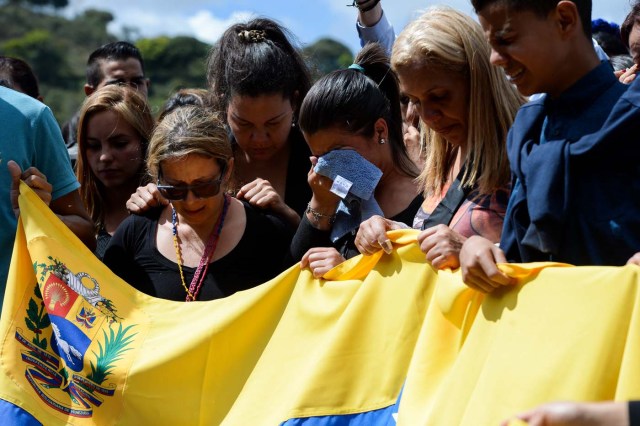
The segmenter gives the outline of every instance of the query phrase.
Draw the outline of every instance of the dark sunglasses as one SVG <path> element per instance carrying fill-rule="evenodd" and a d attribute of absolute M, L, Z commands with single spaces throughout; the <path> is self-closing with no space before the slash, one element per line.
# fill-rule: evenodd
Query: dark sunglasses
<path fill-rule="evenodd" d="M 181 185 L 177 186 L 171 185 L 161 185 L 158 180 L 157 188 L 163 197 L 169 200 L 185 200 L 190 190 L 194 196 L 198 198 L 209 198 L 215 196 L 220 192 L 221 184 L 223 181 L 222 177 L 224 176 L 226 167 L 223 167 L 221 171 L 220 178 L 201 183 L 190 185 Z"/>

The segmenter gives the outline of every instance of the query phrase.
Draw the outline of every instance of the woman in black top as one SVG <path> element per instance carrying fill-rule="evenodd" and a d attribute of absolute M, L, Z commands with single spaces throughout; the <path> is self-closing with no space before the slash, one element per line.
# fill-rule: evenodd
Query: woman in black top
<path fill-rule="evenodd" d="M 372 195 L 384 216 L 406 221 L 409 225 L 422 201 L 415 179 L 418 174 L 418 170 L 407 154 L 403 141 L 399 91 L 396 76 L 390 68 L 388 59 L 379 45 L 371 44 L 363 49 L 349 69 L 336 71 L 320 79 L 310 90 L 301 107 L 300 126 L 314 156 L 312 162 L 316 163 L 319 157 L 337 150 L 355 150 L 359 155 L 353 157 L 365 168 L 375 165 L 382 173 Z M 350 257 L 359 254 L 353 243 L 357 229 L 357 218 L 356 227 L 337 238 L 331 236 L 340 219 L 336 214 L 341 198 L 330 190 L 334 182 L 313 169 L 309 172 L 308 179 L 313 195 L 292 242 L 290 255 L 293 261 L 302 259 L 301 267 L 310 267 L 316 277 L 321 276 L 333 267 Z"/>
<path fill-rule="evenodd" d="M 224 114 L 225 123 L 230 131 L 235 163 L 235 173 L 228 187 L 239 199 L 244 199 L 254 206 L 268 210 L 283 218 L 295 229 L 312 193 L 306 183 L 310 152 L 296 124 L 300 105 L 310 86 L 309 72 L 297 48 L 293 44 L 287 30 L 269 19 L 255 19 L 245 23 L 235 24 L 228 28 L 215 44 L 208 59 L 208 78 L 210 89 L 217 105 Z M 132 197 L 127 205 L 130 211 L 137 213 L 146 210 L 149 204 L 163 203 L 153 185 L 148 185 Z"/>
<path fill-rule="evenodd" d="M 237 197 L 246 199 L 253 205 L 271 210 L 296 226 L 311 194 L 307 185 L 303 186 L 309 164 L 309 152 L 296 124 L 300 105 L 310 86 L 309 72 L 301 55 L 292 42 L 292 36 L 287 30 L 271 20 L 260 18 L 244 23 L 235 24 L 228 28 L 214 45 L 208 60 L 208 80 L 212 93 L 217 97 L 233 136 L 236 171 L 233 187 L 238 190 Z"/>
<path fill-rule="evenodd" d="M 209 300 L 224 297 L 267 281 L 279 273 L 291 238 L 288 226 L 281 220 L 228 195 L 224 190 L 232 175 L 234 164 L 232 149 L 222 122 L 216 115 L 200 107 L 188 106 L 176 110 L 165 117 L 154 131 L 149 147 L 147 165 L 150 174 L 164 198 L 170 200 L 169 204 L 144 216 L 131 216 L 124 221 L 111 240 L 104 257 L 105 264 L 132 286 L 150 295 L 171 300 Z M 259 250 L 265 241 L 269 242 L 268 249 Z"/>

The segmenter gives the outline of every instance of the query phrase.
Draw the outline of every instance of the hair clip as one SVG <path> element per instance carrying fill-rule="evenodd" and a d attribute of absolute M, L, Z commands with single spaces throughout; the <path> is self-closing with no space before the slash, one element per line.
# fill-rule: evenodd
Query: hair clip
<path fill-rule="evenodd" d="M 238 33 L 238 37 L 243 41 L 247 43 L 255 43 L 264 41 L 266 38 L 266 34 L 265 30 L 243 30 Z"/>

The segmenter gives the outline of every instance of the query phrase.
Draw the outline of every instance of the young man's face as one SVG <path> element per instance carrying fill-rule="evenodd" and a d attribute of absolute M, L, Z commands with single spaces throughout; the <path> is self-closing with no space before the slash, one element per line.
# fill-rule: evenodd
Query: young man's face
<path fill-rule="evenodd" d="M 484 30 L 486 37 L 492 48 L 491 61 L 493 65 L 502 67 L 510 80 L 524 96 L 545 92 L 553 94 L 557 92 L 558 82 L 556 78 L 558 68 L 561 64 L 562 59 L 559 53 L 559 40 L 556 34 L 556 28 L 551 18 L 543 18 L 531 11 L 515 11 L 497 1 L 478 11 L 479 20 Z"/>
<path fill-rule="evenodd" d="M 148 95 L 148 87 L 149 81 L 144 75 L 140 61 L 134 58 L 128 58 L 124 60 L 111 60 L 101 61 L 100 65 L 102 73 L 104 77 L 101 81 L 91 92 L 99 89 L 105 86 L 114 84 L 121 85 L 128 85 L 136 90 L 146 99 Z"/>

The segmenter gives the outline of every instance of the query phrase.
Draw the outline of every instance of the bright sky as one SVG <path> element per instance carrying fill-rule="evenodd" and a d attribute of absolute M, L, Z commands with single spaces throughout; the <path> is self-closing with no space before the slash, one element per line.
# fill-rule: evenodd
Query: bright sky
<path fill-rule="evenodd" d="M 110 11 L 116 18 L 109 28 L 112 33 L 120 35 L 123 26 L 136 27 L 144 38 L 162 35 L 190 35 L 209 43 L 214 42 L 229 25 L 235 22 L 258 16 L 264 16 L 274 19 L 290 29 L 303 44 L 309 44 L 322 37 L 331 37 L 349 46 L 354 53 L 359 49 L 357 34 L 355 29 L 356 9 L 346 6 L 352 0 L 176 0 L 111 0 L 107 2 L 103 0 L 70 0 L 66 13 L 73 15 L 84 9 L 93 8 Z M 443 0 L 439 2 L 429 2 L 422 0 L 383 0 L 382 4 L 389 19 L 396 29 L 396 34 L 421 10 L 436 4 L 445 4 L 473 15 L 469 0 Z M 620 24 L 630 9 L 630 0 L 594 0 L 593 18 L 603 18 Z"/>

